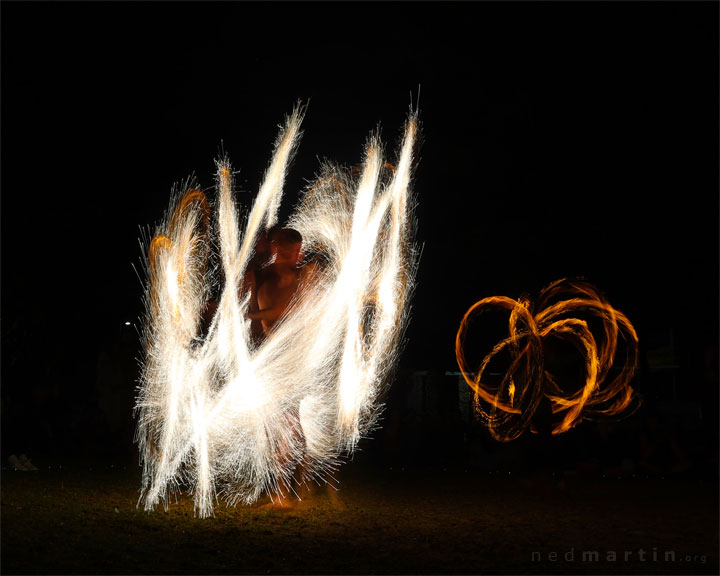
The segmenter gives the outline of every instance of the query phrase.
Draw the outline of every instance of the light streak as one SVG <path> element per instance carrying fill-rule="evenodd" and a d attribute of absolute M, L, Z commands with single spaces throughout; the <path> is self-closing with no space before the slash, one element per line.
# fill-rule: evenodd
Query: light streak
<path fill-rule="evenodd" d="M 637 408 L 637 398 L 630 384 L 637 367 L 638 357 L 638 339 L 635 329 L 626 316 L 611 306 L 595 287 L 585 281 L 562 279 L 551 284 L 542 290 L 535 305 L 525 298 L 517 300 L 502 296 L 488 297 L 477 302 L 465 313 L 456 337 L 456 358 L 465 380 L 475 393 L 475 409 L 483 419 L 495 439 L 505 442 L 517 438 L 530 427 L 534 433 L 540 430 L 538 413 L 543 403 L 552 410 L 551 434 L 565 433 L 582 420 L 617 416 L 633 407 Z M 466 354 L 466 340 L 471 323 L 480 315 L 492 310 L 509 312 L 508 336 L 496 344 L 484 358 L 476 371 L 471 370 Z M 575 392 L 562 390 L 575 382 L 560 381 L 548 365 L 547 350 L 553 339 L 571 344 L 583 362 L 584 380 Z M 505 357 L 507 367 L 500 383 L 493 382 L 489 375 L 489 365 Z M 616 356 L 621 350 L 625 359 L 616 363 Z"/>
<path fill-rule="evenodd" d="M 276 224 L 286 172 L 298 142 L 303 111 L 297 107 L 281 129 L 265 179 L 241 229 L 233 192 L 233 170 L 226 158 L 217 161 L 215 235 L 210 206 L 204 194 L 191 187 L 179 194 L 148 247 L 144 360 L 136 407 L 143 476 L 140 501 L 147 510 L 167 501 L 170 494 L 188 485 L 194 496 L 196 514 L 207 516 L 221 497 L 229 504 L 252 503 L 264 492 L 274 496 L 294 492 L 297 482 L 329 482 L 341 461 L 375 425 L 382 407 L 380 396 L 406 322 L 418 255 L 412 243 L 412 206 L 410 188 L 418 123 L 414 111 L 408 119 L 395 168 L 385 163 L 380 138 L 372 134 L 366 146 L 364 163 L 358 177 L 330 163 L 324 163 L 317 178 L 306 189 L 287 225 L 301 234 L 305 265 L 295 269 L 299 288 L 284 311 L 258 309 L 264 298 L 253 282 L 255 248 Z M 217 309 L 205 334 L 200 319 L 214 289 L 219 291 Z M 254 338 L 252 324 L 262 320 L 263 338 Z M 219 253 L 215 267 L 214 246 Z"/>

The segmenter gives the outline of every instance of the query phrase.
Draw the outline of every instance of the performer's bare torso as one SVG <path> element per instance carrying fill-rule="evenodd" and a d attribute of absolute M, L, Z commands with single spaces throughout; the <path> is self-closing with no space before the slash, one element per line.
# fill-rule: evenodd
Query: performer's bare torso
<path fill-rule="evenodd" d="M 292 229 L 275 227 L 261 234 L 256 243 L 255 255 L 249 263 L 243 284 L 243 291 L 251 295 L 248 316 L 252 321 L 252 336 L 257 341 L 261 341 L 286 312 L 295 297 L 299 287 L 302 268 L 301 263 L 303 258 L 302 247 L 302 238 L 298 232 Z"/>

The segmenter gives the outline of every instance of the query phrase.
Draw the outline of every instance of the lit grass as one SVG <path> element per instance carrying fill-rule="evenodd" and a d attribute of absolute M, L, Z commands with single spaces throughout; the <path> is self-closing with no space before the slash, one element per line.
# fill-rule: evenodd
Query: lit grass
<path fill-rule="evenodd" d="M 341 475 L 341 489 L 334 498 L 324 489 L 317 489 L 312 497 L 288 511 L 218 504 L 213 518 L 201 519 L 194 515 L 192 498 L 182 493 L 168 508 L 147 512 L 136 507 L 140 477 L 138 469 L 46 470 L 30 473 L 4 471 L 2 478 L 2 574 L 298 574 L 378 573 L 382 574 L 575 573 L 717 573 L 717 487 L 708 482 L 674 483 L 659 480 L 627 481 L 578 478 L 562 484 L 552 478 L 534 478 L 451 470 L 394 470 L 348 465 Z M 547 552 L 573 550 L 650 550 L 654 547 L 683 554 L 706 555 L 706 563 L 614 562 L 576 563 L 547 561 Z M 532 561 L 533 551 L 542 553 L 543 562 Z"/>

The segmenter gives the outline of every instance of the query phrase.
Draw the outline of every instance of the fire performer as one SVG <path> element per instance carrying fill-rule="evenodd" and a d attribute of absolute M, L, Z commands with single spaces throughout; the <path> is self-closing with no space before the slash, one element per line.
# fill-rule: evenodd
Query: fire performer
<path fill-rule="evenodd" d="M 252 321 L 251 331 L 255 344 L 260 344 L 279 319 L 285 314 L 296 297 L 302 278 L 307 276 L 306 265 L 314 266 L 303 260 L 305 255 L 302 249 L 302 236 L 294 229 L 275 226 L 260 234 L 256 242 L 255 254 L 249 263 L 243 283 L 242 293 L 251 294 L 248 316 Z"/>
<path fill-rule="evenodd" d="M 143 463 L 143 483 L 140 500 L 148 511 L 186 483 L 190 484 L 198 514 L 209 516 L 219 495 L 230 505 L 254 503 L 263 493 L 281 495 L 295 492 L 298 481 L 332 482 L 344 455 L 352 454 L 361 438 L 377 423 L 388 372 L 396 358 L 413 286 L 417 252 L 412 243 L 412 206 L 410 186 L 418 124 L 414 111 L 408 119 L 395 170 L 385 177 L 382 142 L 373 134 L 365 147 L 362 171 L 356 179 L 334 163 L 325 162 L 314 182 L 307 188 L 285 227 L 276 227 L 287 167 L 300 137 L 299 127 L 304 110 L 299 105 L 281 128 L 268 169 L 243 226 L 238 222 L 231 164 L 224 158 L 217 161 L 217 211 L 209 211 L 203 194 L 186 184 L 150 243 L 148 253 L 147 313 L 144 333 L 145 354 L 137 400 L 138 439 Z M 218 270 L 210 265 L 216 247 Z M 217 236 L 208 226 L 214 216 Z"/>
<path fill-rule="evenodd" d="M 302 236 L 297 230 L 277 225 L 259 234 L 256 241 L 254 257 L 249 261 L 240 294 L 250 294 L 248 317 L 251 321 L 251 333 L 254 345 L 259 346 L 272 330 L 276 323 L 283 318 L 295 302 L 303 293 L 303 289 L 316 273 L 319 265 L 319 258 L 306 254 L 302 247 Z M 294 508 L 295 500 L 281 486 L 278 495 L 266 506 L 274 508 Z M 311 484 L 306 477 L 306 471 L 300 462 L 295 471 L 294 478 L 301 489 L 302 495 L 309 495 Z M 287 415 L 289 427 L 297 431 L 298 435 L 303 435 L 298 412 L 294 411 Z M 284 461 L 290 461 L 290 447 L 280 447 L 277 457 Z M 338 503 L 334 497 L 333 502 Z"/>

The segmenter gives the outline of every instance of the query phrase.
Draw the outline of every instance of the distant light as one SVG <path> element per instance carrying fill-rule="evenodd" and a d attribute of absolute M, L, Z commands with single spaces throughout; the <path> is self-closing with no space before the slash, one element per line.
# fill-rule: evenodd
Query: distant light
<path fill-rule="evenodd" d="M 131 324 L 131 322 L 127 321 L 125 323 L 126 326 L 130 326 Z"/>

